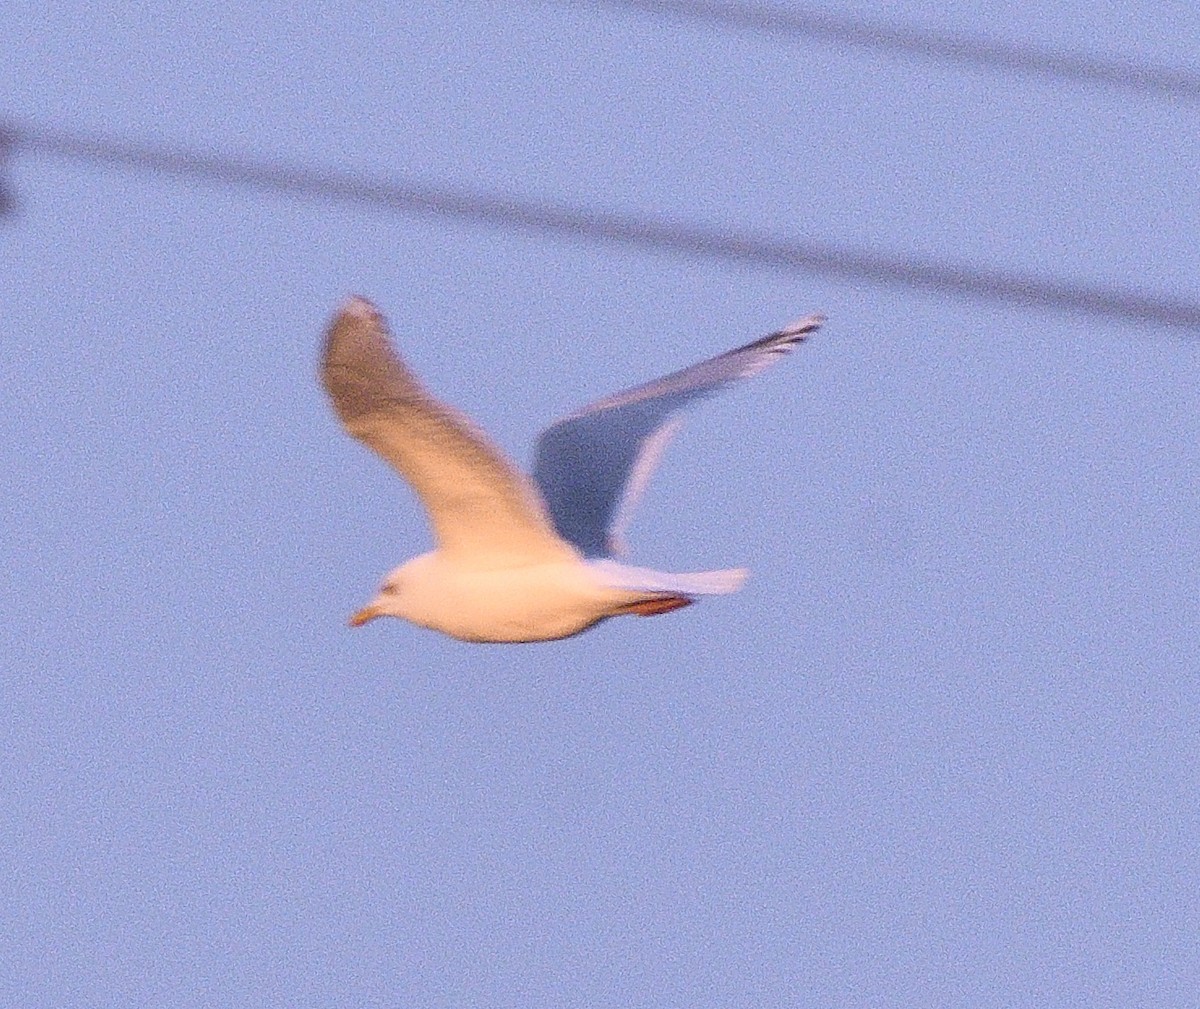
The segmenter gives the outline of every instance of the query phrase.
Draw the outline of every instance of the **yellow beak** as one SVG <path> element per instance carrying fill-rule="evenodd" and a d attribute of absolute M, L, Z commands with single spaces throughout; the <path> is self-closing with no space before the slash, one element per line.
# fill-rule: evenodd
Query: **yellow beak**
<path fill-rule="evenodd" d="M 349 627 L 358 627 L 382 615 L 382 611 L 376 605 L 372 604 L 365 607 L 352 615 L 348 621 Z"/>

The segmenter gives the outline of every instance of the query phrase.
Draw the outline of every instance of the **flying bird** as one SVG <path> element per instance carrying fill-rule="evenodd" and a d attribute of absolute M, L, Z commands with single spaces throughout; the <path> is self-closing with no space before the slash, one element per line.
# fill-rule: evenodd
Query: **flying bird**
<path fill-rule="evenodd" d="M 531 479 L 521 472 L 470 420 L 429 393 L 394 350 L 383 315 L 365 298 L 352 297 L 337 311 L 325 334 L 320 378 L 345 429 L 387 461 L 411 485 L 428 514 L 437 547 L 392 570 L 371 602 L 349 619 L 357 627 L 379 616 L 393 616 L 470 642 L 529 642 L 567 638 L 615 615 L 660 615 L 690 604 L 699 596 L 735 592 L 745 581 L 746 569 L 673 574 L 621 563 L 622 532 L 666 444 L 677 428 L 680 408 L 765 369 L 816 330 L 824 320 L 815 314 L 737 349 L 593 403 L 551 425 L 540 435 Z"/>

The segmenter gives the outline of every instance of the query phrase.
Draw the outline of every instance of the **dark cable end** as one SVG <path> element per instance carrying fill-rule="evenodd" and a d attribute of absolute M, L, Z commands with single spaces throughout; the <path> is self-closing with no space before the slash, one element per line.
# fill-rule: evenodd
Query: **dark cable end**
<path fill-rule="evenodd" d="M 17 131 L 4 122 L 0 122 L 0 217 L 16 216 L 17 202 L 7 172 L 10 156 L 17 146 Z"/>

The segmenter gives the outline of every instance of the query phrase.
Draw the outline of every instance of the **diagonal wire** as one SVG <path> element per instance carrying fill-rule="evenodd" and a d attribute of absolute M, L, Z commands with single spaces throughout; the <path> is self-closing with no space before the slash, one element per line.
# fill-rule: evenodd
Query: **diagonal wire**
<path fill-rule="evenodd" d="M 16 200 L 7 173 L 7 169 L 10 157 L 16 144 L 16 137 L 12 131 L 0 124 L 0 217 L 10 216 L 16 211 Z"/>
<path fill-rule="evenodd" d="M 1200 302 L 1181 298 L 879 252 L 820 241 L 800 241 L 728 230 L 671 219 L 522 199 L 493 193 L 436 187 L 409 180 L 387 179 L 346 172 L 305 169 L 271 161 L 229 157 L 127 142 L 51 129 L 0 124 L 0 138 L 6 138 L 12 150 L 38 153 L 204 181 L 429 216 L 438 216 L 757 266 L 789 272 L 801 272 L 980 298 L 1017 305 L 1079 312 L 1131 323 L 1180 328 L 1200 333 Z"/>
<path fill-rule="evenodd" d="M 960 35 L 940 34 L 841 14 L 748 3 L 735 4 L 698 0 L 588 0 L 594 5 L 614 6 L 651 14 L 788 38 L 806 38 L 982 67 L 1058 80 L 1113 87 L 1195 101 L 1200 99 L 1200 72 L 1153 65 L 1128 60 L 1099 58 L 1078 53 Z"/>

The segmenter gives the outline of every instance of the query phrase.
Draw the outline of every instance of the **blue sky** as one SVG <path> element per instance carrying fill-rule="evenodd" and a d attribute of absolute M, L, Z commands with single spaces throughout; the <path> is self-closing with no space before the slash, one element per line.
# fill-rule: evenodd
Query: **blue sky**
<path fill-rule="evenodd" d="M 5 645 L 0 653 L 0 992 L 11 1005 L 829 1006 L 1192 1005 L 1200 982 L 1200 649 L 1197 645 L 1199 366 L 1195 334 L 1059 312 L 310 200 L 18 152 L 6 170 L 20 210 L 0 227 L 6 269 L 0 463 L 9 476 L 0 546 Z M 266 3 L 109 9 L 16 4 L 0 44 L 2 113 L 20 122 L 681 220 L 795 240 L 825 241 L 1198 300 L 1197 104 L 708 27 L 588 3 L 442 4 L 332 12 Z M 345 628 L 385 571 L 429 542 L 409 491 L 337 427 L 314 376 L 321 328 L 349 291 L 378 301 L 415 370 L 524 462 L 541 425 L 590 399 L 752 339 L 805 312 L 825 311 L 828 327 L 779 367 L 688 417 L 630 530 L 635 560 L 676 569 L 749 565 L 745 591 L 652 620 L 617 619 L 573 641 L 529 647 L 467 646 L 394 621 Z M 822 5 L 900 23 L 1187 68 L 1200 27 L 1193 5 L 1061 3 Z"/>

